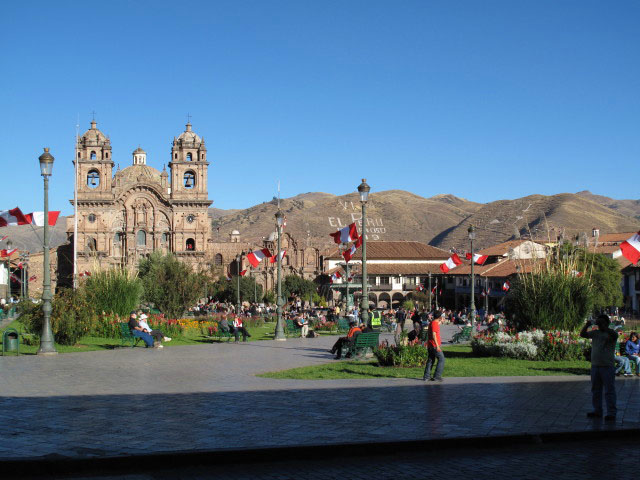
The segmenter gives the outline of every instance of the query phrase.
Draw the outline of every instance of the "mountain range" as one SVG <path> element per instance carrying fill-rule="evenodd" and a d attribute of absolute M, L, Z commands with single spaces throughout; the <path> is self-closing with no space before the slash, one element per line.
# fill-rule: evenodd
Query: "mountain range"
<path fill-rule="evenodd" d="M 640 200 L 618 200 L 584 191 L 575 194 L 565 193 L 550 196 L 533 195 L 511 200 L 500 200 L 484 204 L 445 194 L 426 198 L 403 190 L 390 190 L 370 194 L 367 210 L 367 238 L 374 240 L 408 240 L 424 242 L 444 249 L 457 248 L 468 248 L 468 226 L 473 225 L 476 232 L 475 248 L 479 249 L 522 236 L 540 239 L 563 237 L 569 239 L 585 234 L 590 235 L 592 228 L 599 228 L 601 233 L 628 232 L 640 229 Z M 329 234 L 353 222 L 361 221 L 361 207 L 358 195 L 354 193 L 339 196 L 320 192 L 311 192 L 280 200 L 280 206 L 286 218 L 285 230 L 298 240 L 323 249 L 333 245 Z M 233 230 L 238 230 L 243 240 L 258 243 L 275 229 L 275 213 L 277 209 L 277 199 L 245 209 L 233 210 L 210 209 L 215 233 L 219 227 L 218 239 L 222 240 Z"/>

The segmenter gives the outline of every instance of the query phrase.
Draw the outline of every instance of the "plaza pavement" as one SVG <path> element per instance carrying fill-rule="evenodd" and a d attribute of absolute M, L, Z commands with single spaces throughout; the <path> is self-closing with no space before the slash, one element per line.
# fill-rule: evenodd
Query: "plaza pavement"
<path fill-rule="evenodd" d="M 612 433 L 637 430 L 640 425 L 640 377 L 617 379 L 618 417 L 614 425 L 586 419 L 585 414 L 590 408 L 590 384 L 587 376 L 462 378 L 446 378 L 442 384 L 414 379 L 280 380 L 255 377 L 259 373 L 335 361 L 327 351 L 337 337 L 322 337 L 314 339 L 289 339 L 285 342 L 265 341 L 244 344 L 224 343 L 168 347 L 162 349 L 128 348 L 44 357 L 40 356 L 0 357 L 0 468 L 21 461 L 73 459 L 120 458 L 137 455 L 196 452 L 228 452 L 279 448 L 328 447 L 344 444 L 422 442 L 491 441 L 504 436 Z"/>

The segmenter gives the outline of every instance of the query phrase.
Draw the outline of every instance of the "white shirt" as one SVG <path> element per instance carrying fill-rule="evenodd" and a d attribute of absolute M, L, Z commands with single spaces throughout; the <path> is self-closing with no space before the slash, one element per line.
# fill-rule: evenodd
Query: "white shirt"
<path fill-rule="evenodd" d="M 139 319 L 138 322 L 139 326 L 144 330 L 148 330 L 149 332 L 152 330 L 147 323 L 146 320 Z"/>

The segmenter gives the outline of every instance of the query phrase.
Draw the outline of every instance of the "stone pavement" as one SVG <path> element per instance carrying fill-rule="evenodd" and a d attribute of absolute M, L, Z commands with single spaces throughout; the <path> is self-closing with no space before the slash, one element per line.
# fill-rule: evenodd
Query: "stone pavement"
<path fill-rule="evenodd" d="M 243 344 L 228 343 L 168 347 L 162 350 L 124 348 L 100 352 L 46 356 L 0 357 L 0 461 L 42 458 L 66 458 L 82 459 L 172 452 L 219 451 L 304 446 L 327 446 L 351 443 L 487 438 L 504 435 L 625 430 L 640 428 L 640 378 L 617 379 L 619 413 L 615 425 L 586 419 L 585 414 L 590 408 L 590 386 L 588 377 L 540 377 L 448 378 L 441 385 L 414 379 L 368 379 L 318 381 L 278 380 L 255 377 L 256 373 L 335 361 L 327 351 L 336 337 L 323 337 L 315 339 L 290 339 L 285 342 L 266 341 Z"/>

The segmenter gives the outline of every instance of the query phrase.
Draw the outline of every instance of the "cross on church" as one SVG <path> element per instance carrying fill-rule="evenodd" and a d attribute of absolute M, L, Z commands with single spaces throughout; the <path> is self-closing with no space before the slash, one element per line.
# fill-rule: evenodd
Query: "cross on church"
<path fill-rule="evenodd" d="M 96 113 L 97 112 L 94 111 L 90 112 L 92 115 L 92 121 L 95 121 L 95 117 Z"/>
<path fill-rule="evenodd" d="M 187 115 L 188 123 L 190 124 L 191 115 L 188 113 Z"/>

